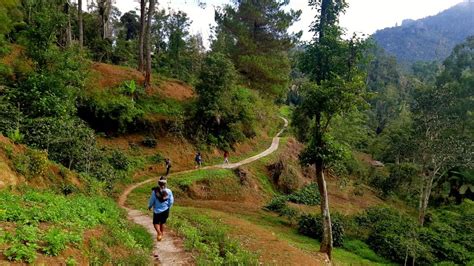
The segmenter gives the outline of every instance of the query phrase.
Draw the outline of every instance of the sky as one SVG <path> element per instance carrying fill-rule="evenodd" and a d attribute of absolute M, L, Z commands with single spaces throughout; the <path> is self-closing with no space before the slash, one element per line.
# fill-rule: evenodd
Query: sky
<path fill-rule="evenodd" d="M 362 34 L 373 34 L 376 30 L 394 26 L 401 23 L 404 19 L 417 19 L 437 14 L 442 11 L 463 1 L 464 0 L 347 0 L 350 6 L 340 20 L 342 26 L 347 29 L 347 34 L 350 35 L 355 32 Z M 180 10 L 186 12 L 193 22 L 191 25 L 191 33 L 201 33 L 207 47 L 208 45 L 208 39 L 211 34 L 209 24 L 214 25 L 214 8 L 230 2 L 230 0 L 200 0 L 206 3 L 206 8 L 199 7 L 198 0 L 159 0 L 159 7 L 167 9 Z M 302 10 L 302 15 L 299 21 L 294 24 L 289 30 L 294 32 L 303 31 L 302 40 L 306 41 L 311 39 L 312 33 L 308 31 L 309 27 L 315 16 L 315 11 L 308 7 L 308 0 L 291 0 L 288 8 Z M 139 0 L 115 0 L 115 4 L 123 13 L 139 7 Z"/>

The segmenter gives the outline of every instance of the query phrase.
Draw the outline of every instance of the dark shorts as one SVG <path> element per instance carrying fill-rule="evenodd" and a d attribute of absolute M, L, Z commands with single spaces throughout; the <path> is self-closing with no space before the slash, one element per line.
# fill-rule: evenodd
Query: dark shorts
<path fill-rule="evenodd" d="M 153 224 L 165 224 L 169 216 L 169 209 L 166 210 L 166 211 L 159 213 L 153 213 Z"/>

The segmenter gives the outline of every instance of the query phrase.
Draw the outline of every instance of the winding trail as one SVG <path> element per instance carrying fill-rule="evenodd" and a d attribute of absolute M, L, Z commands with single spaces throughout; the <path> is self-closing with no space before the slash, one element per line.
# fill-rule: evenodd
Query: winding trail
<path fill-rule="evenodd" d="M 175 234 L 171 230 L 167 230 L 165 236 L 161 242 L 156 242 L 153 249 L 154 263 L 158 265 L 194 265 L 194 260 L 192 255 L 184 250 L 182 239 Z M 128 195 L 136 188 L 151 182 L 156 181 L 156 178 L 151 178 L 141 182 L 128 186 L 119 197 L 118 204 L 127 211 L 128 218 L 137 224 L 141 225 L 146 228 L 151 235 L 155 236 L 156 232 L 152 224 L 152 218 L 141 211 L 129 208 L 125 205 Z M 288 126 L 288 120 L 282 117 L 280 117 L 284 122 L 284 126 L 276 135 L 273 139 L 270 147 L 264 151 L 256 155 L 238 162 L 230 164 L 222 164 L 203 167 L 199 169 L 215 169 L 215 168 L 230 169 L 236 168 L 246 164 L 248 164 L 269 155 L 278 149 L 280 141 L 280 136 Z M 193 169 L 174 173 L 172 175 L 183 173 L 197 171 L 198 169 Z"/>

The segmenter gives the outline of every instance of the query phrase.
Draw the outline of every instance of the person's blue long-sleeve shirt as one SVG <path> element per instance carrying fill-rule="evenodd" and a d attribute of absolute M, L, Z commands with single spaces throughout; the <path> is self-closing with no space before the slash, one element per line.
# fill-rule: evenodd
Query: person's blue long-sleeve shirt
<path fill-rule="evenodd" d="M 165 202 L 160 202 L 156 196 L 155 191 L 152 191 L 152 193 L 150 197 L 148 207 L 149 209 L 153 207 L 154 214 L 155 213 L 160 213 L 165 211 L 170 208 L 173 204 L 174 203 L 174 199 L 173 194 L 171 190 L 167 188 L 165 188 L 165 189 L 168 194 L 168 198 Z"/>

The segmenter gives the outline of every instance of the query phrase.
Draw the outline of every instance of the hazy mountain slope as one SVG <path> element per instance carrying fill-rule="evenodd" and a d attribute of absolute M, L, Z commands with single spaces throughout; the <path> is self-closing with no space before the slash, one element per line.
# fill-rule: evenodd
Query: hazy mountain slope
<path fill-rule="evenodd" d="M 401 26 L 383 29 L 376 32 L 373 36 L 376 42 L 389 53 L 395 55 L 401 62 L 410 63 L 417 61 L 422 61 L 443 60 L 448 56 L 455 45 L 460 43 L 465 40 L 468 36 L 474 35 L 474 3 L 461 3 L 434 16 L 427 17 L 419 20 L 405 20 Z"/>

